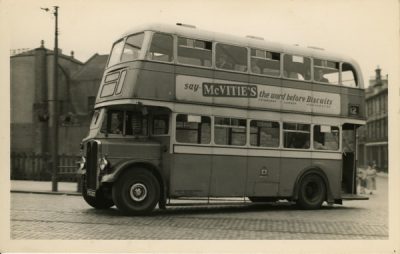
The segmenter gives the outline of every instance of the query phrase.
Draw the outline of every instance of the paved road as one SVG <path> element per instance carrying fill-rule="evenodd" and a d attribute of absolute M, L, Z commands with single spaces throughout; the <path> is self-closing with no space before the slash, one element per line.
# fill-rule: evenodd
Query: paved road
<path fill-rule="evenodd" d="M 312 239 L 388 239 L 388 217 L 387 178 L 378 178 L 377 185 L 380 190 L 367 201 L 348 201 L 342 206 L 336 205 L 332 207 L 324 206 L 322 210 L 310 211 L 303 211 L 287 204 L 275 205 L 256 205 L 248 203 L 243 204 L 209 207 L 170 207 L 166 210 L 157 210 L 149 216 L 139 217 L 129 217 L 123 216 L 114 208 L 103 211 L 92 209 L 78 196 L 69 196 L 11 193 L 11 239 L 164 239 Z"/>

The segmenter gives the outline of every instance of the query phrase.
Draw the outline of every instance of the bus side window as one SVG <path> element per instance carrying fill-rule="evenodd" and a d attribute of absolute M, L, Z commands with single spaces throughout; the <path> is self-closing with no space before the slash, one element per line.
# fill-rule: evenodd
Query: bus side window
<path fill-rule="evenodd" d="M 152 123 L 152 134 L 155 135 L 163 135 L 168 134 L 169 128 L 169 115 L 154 115 Z"/>
<path fill-rule="evenodd" d="M 280 53 L 270 52 L 263 50 L 255 49 L 251 49 L 251 71 L 252 73 L 269 75 L 272 76 L 279 76 L 280 74 Z"/>
<path fill-rule="evenodd" d="M 246 144 L 246 119 L 225 118 L 219 117 L 215 117 L 215 124 L 214 128 L 215 132 L 214 143 L 222 145 L 231 145 L 242 146 Z"/>
<path fill-rule="evenodd" d="M 287 148 L 305 149 L 309 149 L 310 147 L 310 125 L 308 124 L 292 123 L 283 123 L 284 147 Z"/>
<path fill-rule="evenodd" d="M 341 73 L 341 81 L 344 86 L 354 87 L 358 87 L 357 76 L 355 69 L 350 64 L 344 63 L 342 64 Z"/>
<path fill-rule="evenodd" d="M 263 121 L 251 120 L 250 125 L 250 143 L 252 146 L 265 147 L 277 147 L 279 146 L 280 134 L 280 127 L 278 122 Z"/>
<path fill-rule="evenodd" d="M 206 116 L 198 116 L 182 114 L 178 114 L 176 118 L 176 142 L 186 143 L 205 144 L 209 144 L 211 140 L 211 118 Z"/>
<path fill-rule="evenodd" d="M 339 128 L 335 126 L 331 126 L 315 125 L 313 131 L 314 129 L 313 140 L 313 145 L 314 149 L 319 150 L 335 150 L 335 151 L 339 149 Z"/>
<path fill-rule="evenodd" d="M 173 37 L 170 35 L 158 33 L 155 33 L 153 36 L 150 49 L 148 53 L 148 58 L 151 60 L 170 62 L 173 60 Z"/>
<path fill-rule="evenodd" d="M 178 62 L 184 64 L 194 65 L 198 66 L 211 67 L 212 59 L 212 42 L 185 38 L 181 37 L 178 37 L 178 47 L 177 52 L 178 58 Z"/>
<path fill-rule="evenodd" d="M 216 67 L 222 69 L 233 70 L 243 72 L 247 72 L 247 48 L 243 47 L 229 45 L 218 43 L 216 47 Z"/>
<path fill-rule="evenodd" d="M 314 81 L 325 83 L 335 84 L 339 84 L 339 63 L 337 62 L 330 61 L 318 59 L 314 59 Z"/>
<path fill-rule="evenodd" d="M 310 80 L 311 78 L 311 62 L 310 58 L 305 57 L 301 56 L 285 54 L 284 57 L 284 77 L 293 79 L 302 80 Z"/>

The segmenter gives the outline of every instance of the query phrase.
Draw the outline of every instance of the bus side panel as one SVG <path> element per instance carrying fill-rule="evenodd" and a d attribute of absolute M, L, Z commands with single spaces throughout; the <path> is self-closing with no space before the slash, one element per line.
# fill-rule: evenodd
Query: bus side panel
<path fill-rule="evenodd" d="M 140 98 L 144 98 L 164 100 L 171 100 L 171 101 L 175 99 L 175 82 L 174 67 L 173 65 L 158 63 L 148 63 L 148 62 L 143 65 L 143 69 L 138 76 L 137 83 L 143 85 L 137 85 L 135 91 L 134 96 Z"/>
<path fill-rule="evenodd" d="M 357 117 L 363 119 L 364 119 L 366 115 L 365 110 L 365 98 L 364 91 L 358 89 L 354 89 L 343 87 L 341 89 L 341 115 L 345 117 Z M 348 107 L 351 105 L 358 106 L 359 108 L 359 112 L 350 112 L 350 108 Z"/>
<path fill-rule="evenodd" d="M 245 192 L 245 188 L 247 160 L 247 156 L 228 156 L 214 155 L 212 159 L 211 191 L 210 196 L 219 197 L 226 196 L 236 197 L 243 196 Z"/>
<path fill-rule="evenodd" d="M 293 194 L 293 189 L 295 185 L 296 180 L 302 170 L 309 167 L 311 164 L 311 159 L 297 158 L 281 158 L 281 169 L 280 180 L 281 178 L 279 189 L 279 196 L 284 197 L 291 197 Z"/>
<path fill-rule="evenodd" d="M 212 163 L 212 155 L 181 154 L 176 153 L 172 155 L 173 164 L 170 173 L 170 194 L 172 197 L 187 196 L 185 197 L 197 196 L 201 196 L 206 197 L 209 193 L 209 185 Z"/>
<path fill-rule="evenodd" d="M 248 163 L 247 167 L 248 169 L 247 174 L 246 191 L 245 196 L 271 197 L 278 196 L 279 188 L 280 162 L 280 158 L 274 157 L 269 158 L 265 157 L 248 157 Z"/>

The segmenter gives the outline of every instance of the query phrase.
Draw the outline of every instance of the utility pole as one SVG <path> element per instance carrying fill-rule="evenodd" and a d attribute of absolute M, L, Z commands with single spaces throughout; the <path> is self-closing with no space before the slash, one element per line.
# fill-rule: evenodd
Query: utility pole
<path fill-rule="evenodd" d="M 52 148 L 52 162 L 53 166 L 52 179 L 52 191 L 58 191 L 58 184 L 57 180 L 58 168 L 59 157 L 58 156 L 58 120 L 59 116 L 58 89 L 58 10 L 59 6 L 54 6 L 55 26 L 55 31 L 54 54 L 54 58 L 53 63 L 54 61 L 53 72 L 53 84 L 52 95 L 50 98 L 50 113 L 53 113 L 51 117 L 51 129 L 50 134 L 51 132 Z"/>
<path fill-rule="evenodd" d="M 54 10 L 53 14 L 55 17 L 55 40 L 54 44 L 53 61 L 53 81 L 50 85 L 48 102 L 50 122 L 50 126 L 49 137 L 51 153 L 51 161 L 49 165 L 52 170 L 52 191 L 57 193 L 58 189 L 58 184 L 57 179 L 59 158 L 58 153 L 58 122 L 59 114 L 58 91 L 58 10 L 59 6 L 53 6 Z M 47 12 L 50 10 L 47 8 L 40 8 Z"/>

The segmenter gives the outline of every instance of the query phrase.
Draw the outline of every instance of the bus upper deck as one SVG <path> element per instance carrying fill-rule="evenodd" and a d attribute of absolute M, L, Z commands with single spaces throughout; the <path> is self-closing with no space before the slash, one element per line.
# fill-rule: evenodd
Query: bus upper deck
<path fill-rule="evenodd" d="M 313 49 L 267 42 L 256 38 L 244 38 L 218 34 L 182 26 L 148 25 L 129 32 L 114 44 L 96 100 L 96 107 L 105 106 L 123 99 L 143 99 L 172 102 L 183 102 L 285 112 L 299 112 L 307 114 L 335 116 L 365 120 L 363 80 L 359 67 L 356 62 L 348 58 Z"/>

